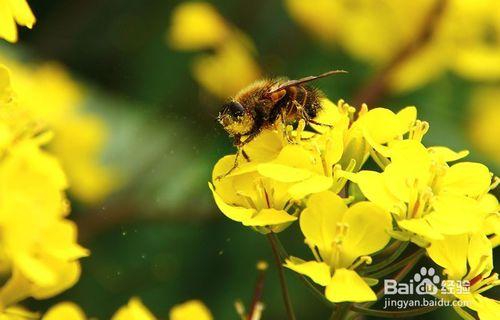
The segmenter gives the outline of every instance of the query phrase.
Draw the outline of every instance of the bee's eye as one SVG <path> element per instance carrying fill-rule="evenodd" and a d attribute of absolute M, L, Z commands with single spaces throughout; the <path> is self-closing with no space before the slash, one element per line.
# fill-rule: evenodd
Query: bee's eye
<path fill-rule="evenodd" d="M 223 110 L 233 117 L 239 117 L 244 115 L 244 111 L 245 111 L 243 107 L 239 102 L 235 101 L 232 101 L 223 106 Z"/>

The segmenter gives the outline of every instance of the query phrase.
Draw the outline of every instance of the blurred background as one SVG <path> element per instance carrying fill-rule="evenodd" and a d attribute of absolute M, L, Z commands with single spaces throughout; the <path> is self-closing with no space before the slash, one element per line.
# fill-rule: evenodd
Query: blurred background
<path fill-rule="evenodd" d="M 71 183 L 72 219 L 78 223 L 80 242 L 93 253 L 83 261 L 83 273 L 78 284 L 63 294 L 47 301 L 29 301 L 33 310 L 44 310 L 57 301 L 70 300 L 79 303 L 89 316 L 106 319 L 132 296 L 139 296 L 156 315 L 165 317 L 172 305 L 194 298 L 203 300 L 217 319 L 236 319 L 233 303 L 238 298 L 249 304 L 257 272 L 255 266 L 258 260 L 272 261 L 266 238 L 230 221 L 218 212 L 207 186 L 213 164 L 223 155 L 234 152 L 231 142 L 214 120 L 219 106 L 242 87 L 261 77 L 285 76 L 295 78 L 317 74 L 333 69 L 346 69 L 350 74 L 323 79 L 317 84 L 331 100 L 343 99 L 357 107 L 364 101 L 371 107 L 382 106 L 397 110 L 409 105 L 417 105 L 419 118 L 431 122 L 426 144 L 471 150 L 470 160 L 484 162 L 495 174 L 500 172 L 500 8 L 499 1 L 441 0 L 398 1 L 355 0 L 212 1 L 206 2 L 152 0 L 142 1 L 95 0 L 77 1 L 29 1 L 38 21 L 33 30 L 22 29 L 18 45 L 1 42 L 0 60 L 11 69 L 16 90 L 28 92 L 25 103 L 52 127 L 57 136 L 49 146 L 62 161 Z M 288 278 L 298 319 L 326 319 L 329 313 L 290 272 Z M 267 272 L 264 294 L 264 319 L 283 319 L 284 315 L 275 268 Z M 296 224 L 281 235 L 289 251 L 300 256 L 307 249 L 296 236 L 300 232 Z M 426 319 L 456 319 L 456 315 L 443 310 Z"/>

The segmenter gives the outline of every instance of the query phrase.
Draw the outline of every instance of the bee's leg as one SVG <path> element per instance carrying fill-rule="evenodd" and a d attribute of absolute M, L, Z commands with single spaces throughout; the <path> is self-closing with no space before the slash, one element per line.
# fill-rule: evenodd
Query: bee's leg
<path fill-rule="evenodd" d="M 225 173 L 216 177 L 215 180 L 222 180 L 220 179 L 224 178 L 234 171 L 238 166 L 238 160 L 240 152 L 240 150 L 239 148 L 236 154 L 232 168 Z"/>
<path fill-rule="evenodd" d="M 248 155 L 242 147 L 241 151 L 242 155 L 248 163 L 249 161 L 250 163 L 250 159 Z"/>
<path fill-rule="evenodd" d="M 333 128 L 333 126 L 331 125 L 318 122 L 312 119 L 311 118 L 307 113 L 301 104 L 300 104 L 296 100 L 292 101 L 294 105 L 297 110 L 298 114 L 300 114 L 302 119 L 304 119 L 307 125 L 308 124 L 313 124 L 321 126 L 324 126 L 329 128 Z"/>
<path fill-rule="evenodd" d="M 331 128 L 333 128 L 333 126 L 328 124 L 318 122 L 312 119 L 310 119 L 306 120 L 310 123 L 317 125 L 326 127 Z"/>
<path fill-rule="evenodd" d="M 235 158 L 233 166 L 229 171 L 224 174 L 217 177 L 216 176 L 216 180 L 219 180 L 227 176 L 233 172 L 238 166 L 239 162 L 238 163 L 240 152 L 247 162 L 251 162 L 250 158 L 243 148 L 246 144 L 253 140 L 258 134 L 256 133 L 254 134 L 250 134 L 247 138 L 247 139 L 243 141 L 239 140 L 237 147 L 238 149 Z"/>

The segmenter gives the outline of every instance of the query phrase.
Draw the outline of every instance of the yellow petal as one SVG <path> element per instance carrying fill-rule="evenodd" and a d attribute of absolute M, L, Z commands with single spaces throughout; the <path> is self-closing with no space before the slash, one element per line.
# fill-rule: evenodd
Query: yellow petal
<path fill-rule="evenodd" d="M 79 306 L 71 302 L 61 302 L 56 305 L 51 307 L 45 314 L 41 320 L 62 320 L 60 319 L 69 320 L 85 320 L 86 316 Z"/>
<path fill-rule="evenodd" d="M 480 320 L 497 320 L 500 313 L 500 302 L 494 299 L 488 298 L 477 294 L 474 295 L 476 302 L 471 309 L 473 308 L 478 314 Z"/>
<path fill-rule="evenodd" d="M 319 250 L 325 252 L 329 252 L 335 237 L 335 231 L 337 224 L 342 221 L 342 218 L 347 209 L 347 207 L 342 199 L 337 195 L 330 191 L 325 191 L 320 193 L 311 195 L 307 202 L 306 209 L 303 210 L 300 217 L 300 227 L 306 239 L 310 244 L 318 246 Z"/>
<path fill-rule="evenodd" d="M 38 299 L 46 299 L 52 297 L 73 286 L 77 282 L 80 277 L 81 273 L 80 265 L 78 261 L 73 261 L 63 262 L 49 259 L 45 259 L 45 263 L 50 267 L 57 277 L 56 281 L 53 285 L 46 287 L 32 287 L 32 296 Z"/>
<path fill-rule="evenodd" d="M 468 253 L 467 252 L 469 269 L 477 271 L 475 273 L 469 272 L 468 277 L 472 279 L 477 275 L 491 272 L 493 268 L 493 255 L 491 242 L 489 240 L 484 234 L 479 233 L 475 234 L 472 234 L 469 236 Z"/>
<path fill-rule="evenodd" d="M 401 134 L 408 132 L 410 127 L 414 124 L 417 118 L 417 111 L 416 107 L 412 106 L 408 106 L 399 111 L 396 115 L 396 117 L 400 125 L 399 129 L 400 129 Z"/>
<path fill-rule="evenodd" d="M 369 111 L 358 120 L 360 125 L 363 129 L 364 135 L 370 137 L 375 144 L 384 144 L 396 138 L 402 134 L 401 125 L 396 116 L 391 110 L 383 108 L 374 108 Z"/>
<path fill-rule="evenodd" d="M 196 300 L 191 300 L 182 304 L 174 306 L 170 311 L 169 320 L 212 320 L 213 318 L 210 312 L 206 306 L 200 301 Z"/>
<path fill-rule="evenodd" d="M 342 302 L 346 301 L 353 302 L 359 302 L 374 301 L 377 299 L 375 294 L 371 288 L 366 283 L 355 271 L 342 268 L 336 270 L 331 280 L 326 289 L 325 294 L 328 300 L 335 302 Z"/>
<path fill-rule="evenodd" d="M 344 213 L 343 222 L 348 225 L 347 233 L 342 242 L 342 252 L 351 258 L 344 261 L 346 268 L 358 257 L 371 254 L 383 248 L 389 242 L 390 238 L 388 231 L 392 229 L 392 219 L 390 214 L 385 210 L 373 203 L 364 200 L 353 205 Z"/>
<path fill-rule="evenodd" d="M 293 184 L 288 190 L 291 197 L 295 199 L 302 199 L 306 196 L 310 194 L 317 193 L 327 190 L 330 188 L 333 182 L 332 178 L 321 175 L 314 175 L 309 178 L 303 181 Z"/>
<path fill-rule="evenodd" d="M 398 225 L 403 229 L 409 231 L 418 235 L 428 240 L 438 240 L 443 239 L 443 235 L 438 231 L 433 228 L 426 219 L 409 219 L 403 220 L 398 221 Z"/>
<path fill-rule="evenodd" d="M 386 185 L 386 180 L 383 174 L 373 171 L 361 171 L 356 174 L 347 176 L 347 178 L 358 184 L 359 187 L 364 196 L 369 200 L 375 203 L 386 210 L 390 211 L 394 209 L 394 207 L 398 206 L 400 202 L 389 190 Z"/>
<path fill-rule="evenodd" d="M 491 174 L 488 168 L 480 163 L 462 162 L 463 163 L 458 163 L 450 167 L 443 178 L 441 187 L 443 192 L 446 192 L 474 197 L 480 196 L 488 192 L 491 180 Z"/>
<path fill-rule="evenodd" d="M 43 287 L 50 286 L 54 285 L 57 281 L 57 276 L 53 270 L 42 260 L 31 256 L 27 254 L 19 254 L 16 258 L 16 263 L 17 265 L 25 276 L 36 284 Z"/>
<path fill-rule="evenodd" d="M 316 283 L 322 286 L 327 286 L 331 279 L 330 268 L 327 264 L 323 262 L 311 261 L 305 261 L 301 259 L 295 257 L 291 257 L 286 260 L 284 266 L 296 272 L 304 275 L 309 277 Z"/>
<path fill-rule="evenodd" d="M 48 253 L 59 259 L 69 261 L 84 257 L 89 255 L 89 251 L 77 244 L 77 228 L 75 224 L 68 220 L 62 220 L 50 226 L 45 233 L 44 241 L 41 244 Z"/>
<path fill-rule="evenodd" d="M 442 240 L 432 241 L 430 247 L 426 249 L 428 254 L 433 261 L 442 267 L 445 268 L 449 279 L 460 280 L 467 272 L 467 265 L 468 235 L 458 235 L 456 236 L 447 236 Z"/>
<path fill-rule="evenodd" d="M 265 163 L 258 166 L 258 170 L 261 175 L 283 182 L 294 182 L 304 180 L 310 177 L 312 173 L 310 171 L 281 164 L 271 163 Z"/>
<path fill-rule="evenodd" d="M 219 209 L 225 215 L 230 219 L 235 221 L 242 222 L 247 220 L 257 211 L 254 209 L 246 208 L 237 206 L 233 206 L 225 202 L 219 195 L 216 191 L 213 185 L 209 182 L 209 187 L 212 192 L 215 201 Z"/>
<path fill-rule="evenodd" d="M 11 9 L 8 1 L 2 0 L 0 3 L 0 38 L 3 38 L 10 42 L 17 42 L 17 29 Z"/>
<path fill-rule="evenodd" d="M 252 162 L 269 162 L 275 159 L 279 154 L 283 148 L 285 144 L 283 135 L 279 133 L 275 130 L 264 130 L 252 141 L 246 145 L 245 145 L 244 149 L 247 154 Z"/>
<path fill-rule="evenodd" d="M 283 210 L 269 209 L 264 209 L 259 211 L 256 215 L 241 222 L 246 226 L 268 226 L 277 225 L 290 222 L 297 220 L 297 217 L 293 216 L 289 214 Z"/>
<path fill-rule="evenodd" d="M 19 25 L 25 26 L 31 29 L 36 20 L 26 0 L 13 0 L 15 1 L 10 1 L 12 8 L 13 15 L 16 21 Z"/>
<path fill-rule="evenodd" d="M 448 195 L 441 195 L 436 197 L 433 205 L 434 211 L 424 217 L 438 232 L 445 234 L 459 234 L 479 231 L 482 227 L 485 215 L 481 210 L 478 201 L 467 197 Z"/>
<path fill-rule="evenodd" d="M 110 320 L 155 320 L 156 318 L 143 304 L 139 298 L 134 297 L 129 300 L 128 304 L 120 308 L 113 316 Z"/>
<path fill-rule="evenodd" d="M 449 148 L 441 146 L 437 146 L 433 147 L 429 147 L 428 149 L 431 154 L 434 158 L 438 159 L 438 162 L 442 163 L 443 162 L 451 162 L 456 161 L 465 157 L 469 155 L 469 151 L 468 150 L 464 150 L 457 152 L 454 151 Z"/>

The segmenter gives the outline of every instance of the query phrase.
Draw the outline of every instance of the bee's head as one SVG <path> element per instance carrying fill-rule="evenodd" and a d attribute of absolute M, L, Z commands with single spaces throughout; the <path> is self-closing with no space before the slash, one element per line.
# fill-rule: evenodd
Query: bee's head
<path fill-rule="evenodd" d="M 248 134 L 251 130 L 254 124 L 254 120 L 251 113 L 246 110 L 238 101 L 231 101 L 225 104 L 224 104 L 217 118 L 218 122 L 223 126 L 224 130 L 233 136 L 236 135 L 244 135 Z"/>

